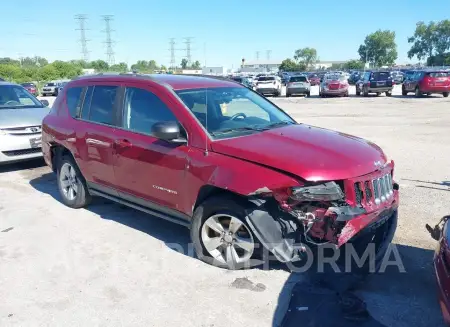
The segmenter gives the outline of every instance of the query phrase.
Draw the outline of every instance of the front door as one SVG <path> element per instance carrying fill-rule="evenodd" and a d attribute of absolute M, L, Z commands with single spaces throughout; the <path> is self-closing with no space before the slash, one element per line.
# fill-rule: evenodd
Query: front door
<path fill-rule="evenodd" d="M 185 186 L 184 180 L 187 163 L 188 148 L 186 144 L 171 143 L 154 137 L 151 132 L 152 124 L 163 121 L 178 121 L 170 109 L 171 104 L 157 96 L 155 90 L 149 86 L 144 88 L 140 85 L 127 84 L 125 89 L 124 102 L 121 126 L 115 133 L 115 162 L 114 166 L 118 189 L 121 196 L 127 200 L 158 209 L 172 209 L 176 211 L 181 209 Z"/>

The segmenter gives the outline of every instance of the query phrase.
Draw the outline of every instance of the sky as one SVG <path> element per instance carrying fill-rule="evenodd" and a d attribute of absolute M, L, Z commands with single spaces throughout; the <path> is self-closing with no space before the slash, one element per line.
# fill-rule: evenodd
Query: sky
<path fill-rule="evenodd" d="M 260 59 L 266 59 L 266 50 L 271 50 L 270 59 L 282 60 L 291 57 L 296 49 L 307 47 L 316 48 L 320 61 L 338 61 L 358 58 L 357 50 L 366 35 L 380 29 L 395 30 L 398 49 L 398 63 L 410 62 L 406 55 L 410 47 L 406 39 L 414 34 L 415 22 L 448 19 L 450 12 L 450 0 L 388 0 L 366 1 L 344 0 L 297 1 L 241 0 L 174 0 L 170 1 L 138 0 L 87 0 L 65 1 L 47 0 L 43 1 L 2 1 L 0 56 L 17 58 L 28 56 L 42 56 L 50 61 L 59 60 L 81 59 L 80 33 L 74 15 L 87 14 L 86 32 L 90 60 L 100 59 L 107 60 L 103 15 L 113 15 L 112 28 L 113 49 L 115 53 L 115 63 L 126 62 L 131 65 L 138 60 L 155 60 L 159 64 L 170 65 L 169 38 L 175 38 L 175 57 L 178 65 L 186 54 L 183 37 L 192 37 L 192 59 L 201 61 L 202 65 L 235 68 L 239 66 L 242 58 L 248 61 L 256 59 L 256 52 L 260 51 Z"/>

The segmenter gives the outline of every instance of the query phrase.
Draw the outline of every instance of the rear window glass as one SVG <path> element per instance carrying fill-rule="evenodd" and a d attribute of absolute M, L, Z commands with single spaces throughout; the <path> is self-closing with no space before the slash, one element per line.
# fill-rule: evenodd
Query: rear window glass
<path fill-rule="evenodd" d="M 450 75 L 450 73 L 448 72 L 429 72 L 431 73 L 427 73 L 426 75 L 434 78 L 443 77 L 449 77 Z"/>
<path fill-rule="evenodd" d="M 45 86 L 54 86 L 57 84 L 53 83 L 49 83 L 45 84 Z"/>
<path fill-rule="evenodd" d="M 32 83 L 22 83 L 21 85 L 25 87 L 33 87 L 36 86 Z"/>
<path fill-rule="evenodd" d="M 234 77 L 231 79 L 237 82 L 242 82 L 242 78 L 240 77 Z"/>
<path fill-rule="evenodd" d="M 262 76 L 258 78 L 258 81 L 271 81 L 275 80 L 275 77 L 266 76 Z"/>
<path fill-rule="evenodd" d="M 83 88 L 79 87 L 74 87 L 67 90 L 66 98 L 67 104 L 68 109 L 71 116 L 75 118 L 78 114 L 81 101 L 81 96 Z"/>
<path fill-rule="evenodd" d="M 306 76 L 294 76 L 290 78 L 289 81 L 292 82 L 307 82 L 307 80 Z"/>
<path fill-rule="evenodd" d="M 390 72 L 373 72 L 372 74 L 372 78 L 375 80 L 386 80 L 390 78 Z"/>

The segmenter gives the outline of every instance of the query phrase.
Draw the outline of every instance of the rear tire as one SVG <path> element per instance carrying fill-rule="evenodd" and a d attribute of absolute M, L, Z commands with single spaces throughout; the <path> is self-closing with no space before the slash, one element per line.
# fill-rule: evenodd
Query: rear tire
<path fill-rule="evenodd" d="M 365 87 L 363 90 L 363 95 L 364 97 L 368 97 L 369 93 L 367 89 Z"/>
<path fill-rule="evenodd" d="M 76 209 L 84 207 L 88 205 L 92 199 L 83 176 L 72 156 L 64 156 L 57 162 L 57 181 L 58 189 L 62 199 L 62 202 L 67 206 Z"/>
<path fill-rule="evenodd" d="M 288 93 L 286 93 L 286 97 L 290 97 L 291 95 Z"/>
<path fill-rule="evenodd" d="M 449 92 L 444 92 L 443 95 L 443 97 L 448 97 L 449 96 Z"/>
<path fill-rule="evenodd" d="M 392 95 L 392 91 L 386 91 L 385 93 L 387 97 L 391 97 Z"/>
<path fill-rule="evenodd" d="M 233 270 L 245 268 L 249 268 L 255 265 L 256 258 L 259 258 L 262 248 L 258 240 L 245 220 L 246 215 L 246 209 L 249 209 L 251 204 L 227 195 L 221 195 L 209 198 L 196 208 L 193 216 L 191 230 L 191 237 L 197 257 L 201 260 L 209 264 L 222 268 Z"/>
<path fill-rule="evenodd" d="M 310 97 L 310 92 L 307 92 L 305 95 L 305 97 Z"/>
<path fill-rule="evenodd" d="M 356 91 L 356 96 L 360 96 L 361 94 L 360 90 L 357 88 Z"/>

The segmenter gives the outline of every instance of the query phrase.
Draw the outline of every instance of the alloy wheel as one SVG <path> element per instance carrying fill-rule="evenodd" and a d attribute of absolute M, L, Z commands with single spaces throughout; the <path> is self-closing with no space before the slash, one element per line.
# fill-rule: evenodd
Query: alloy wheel
<path fill-rule="evenodd" d="M 76 171 L 73 166 L 68 163 L 64 163 L 62 167 L 61 167 L 59 179 L 63 195 L 68 199 L 66 200 L 73 201 L 77 197 L 79 185 L 78 187 L 78 180 L 77 176 Z"/>
<path fill-rule="evenodd" d="M 255 250 L 255 245 L 252 234 L 246 225 L 239 218 L 225 214 L 217 214 L 208 218 L 203 224 L 201 232 L 201 239 L 204 246 L 207 251 L 213 258 L 221 263 L 232 267 L 250 260 Z"/>

